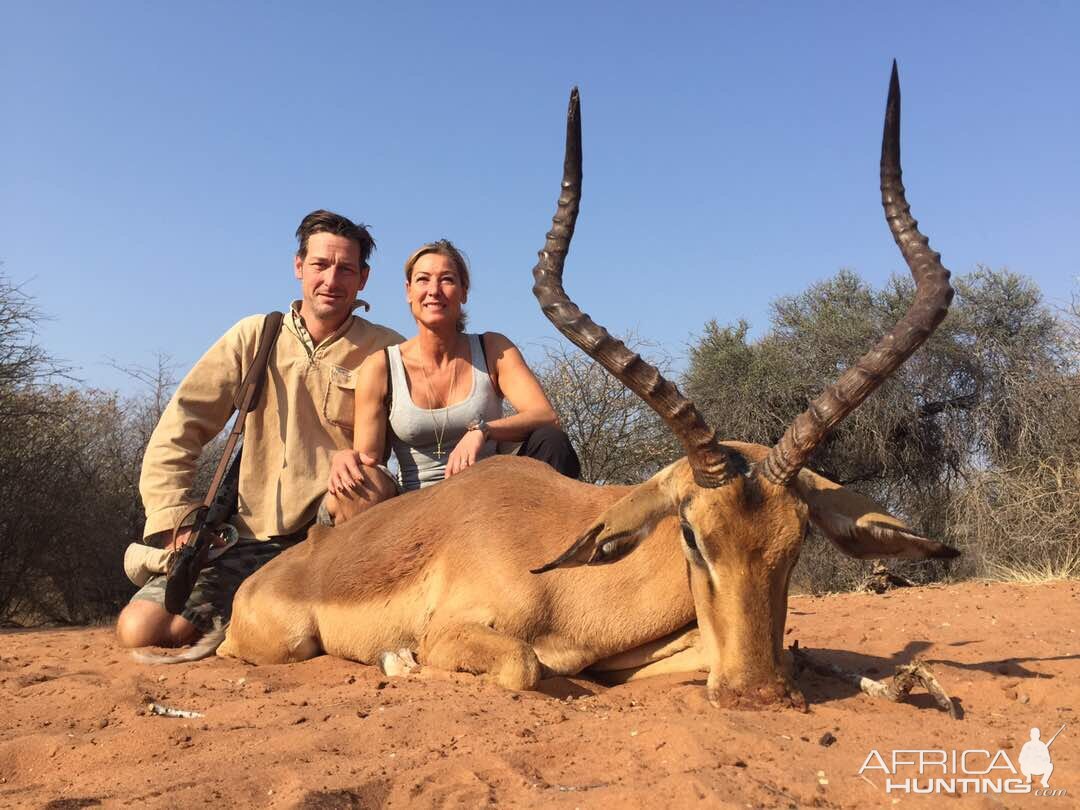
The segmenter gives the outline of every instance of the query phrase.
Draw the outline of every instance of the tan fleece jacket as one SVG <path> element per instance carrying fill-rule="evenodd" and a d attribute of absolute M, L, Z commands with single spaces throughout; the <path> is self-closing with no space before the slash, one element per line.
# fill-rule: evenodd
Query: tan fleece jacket
<path fill-rule="evenodd" d="M 404 339 L 396 332 L 353 315 L 338 331 L 314 347 L 298 319 L 287 313 L 271 357 L 261 400 L 247 418 L 239 483 L 239 509 L 233 521 L 241 537 L 262 539 L 293 533 L 311 521 L 326 487 L 332 453 L 352 446 L 355 384 L 359 366 L 368 355 Z M 255 357 L 264 316 L 256 314 L 239 322 L 211 347 L 181 382 L 151 436 L 143 461 L 140 489 L 147 515 L 144 537 L 173 528 L 182 513 L 205 494 L 191 492 L 197 461 L 205 445 L 221 432 L 229 419 L 233 398 Z"/>

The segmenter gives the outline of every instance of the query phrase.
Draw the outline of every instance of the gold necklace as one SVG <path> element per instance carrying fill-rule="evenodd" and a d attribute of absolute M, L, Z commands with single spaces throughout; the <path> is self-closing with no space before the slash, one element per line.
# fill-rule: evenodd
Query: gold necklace
<path fill-rule="evenodd" d="M 442 409 L 443 413 L 442 428 L 440 432 L 435 416 L 435 408 L 429 408 L 428 412 L 433 424 L 433 431 L 436 441 L 436 451 L 435 455 L 438 460 L 443 458 L 443 443 L 448 423 L 448 416 L 449 400 L 452 396 L 456 379 L 457 366 L 453 363 L 455 358 L 451 356 L 450 362 L 452 371 L 450 385 Z M 418 357 L 424 377 L 429 396 L 429 405 L 435 405 L 435 399 L 428 371 L 422 357 Z"/>

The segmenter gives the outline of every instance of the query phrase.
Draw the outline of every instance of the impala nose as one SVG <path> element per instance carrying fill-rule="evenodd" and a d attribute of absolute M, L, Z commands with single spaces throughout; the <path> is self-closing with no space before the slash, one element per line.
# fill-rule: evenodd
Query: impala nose
<path fill-rule="evenodd" d="M 730 686 L 720 675 L 715 678 L 711 672 L 708 680 L 707 695 L 710 704 L 717 708 L 756 708 L 777 705 L 806 712 L 807 706 L 805 698 L 783 673 L 777 672 L 774 678 L 738 687 Z"/>

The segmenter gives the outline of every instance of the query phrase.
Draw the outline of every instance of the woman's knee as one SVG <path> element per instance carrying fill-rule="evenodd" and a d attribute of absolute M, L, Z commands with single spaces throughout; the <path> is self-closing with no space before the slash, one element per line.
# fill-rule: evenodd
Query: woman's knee
<path fill-rule="evenodd" d="M 555 425 L 545 425 L 535 430 L 527 437 L 518 454 L 545 462 L 562 474 L 575 479 L 580 477 L 580 462 L 567 434 Z"/>

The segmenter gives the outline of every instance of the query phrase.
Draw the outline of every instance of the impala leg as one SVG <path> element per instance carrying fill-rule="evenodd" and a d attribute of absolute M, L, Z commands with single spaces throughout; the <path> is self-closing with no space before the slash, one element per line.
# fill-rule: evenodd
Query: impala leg
<path fill-rule="evenodd" d="M 491 675 L 502 687 L 513 690 L 534 690 L 541 678 L 541 665 L 534 649 L 524 642 L 478 623 L 459 623 L 445 626 L 429 633 L 423 640 L 419 651 L 421 663 L 445 670 Z"/>
<path fill-rule="evenodd" d="M 596 662 L 589 666 L 588 670 L 595 673 L 622 670 L 637 669 L 668 658 L 687 649 L 699 645 L 700 632 L 695 623 L 691 627 L 681 629 L 653 641 Z"/>
<path fill-rule="evenodd" d="M 224 642 L 218 650 L 218 656 L 235 657 L 256 664 L 271 664 L 288 663 L 307 660 L 321 654 L 322 650 L 312 627 L 311 617 L 301 604 L 259 598 L 262 594 L 253 594 L 242 586 L 234 602 L 234 613 Z"/>
<path fill-rule="evenodd" d="M 705 672 L 709 670 L 709 661 L 704 649 L 700 646 L 693 646 L 662 659 L 636 668 L 597 672 L 595 675 L 598 681 L 607 685 L 616 685 L 643 678 L 676 673 L 688 673 Z"/>
<path fill-rule="evenodd" d="M 242 583 L 234 598 L 232 618 L 224 642 L 218 650 L 218 656 L 239 658 L 255 664 L 275 664 L 307 660 L 322 653 L 311 608 L 302 584 L 303 564 L 311 547 L 306 548 L 278 556 Z"/>

